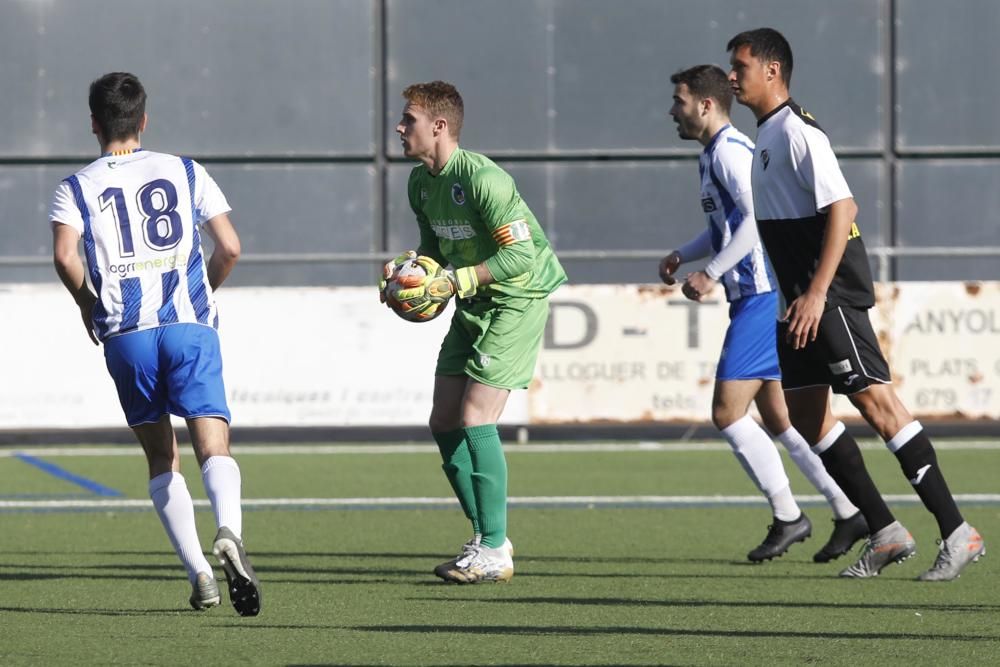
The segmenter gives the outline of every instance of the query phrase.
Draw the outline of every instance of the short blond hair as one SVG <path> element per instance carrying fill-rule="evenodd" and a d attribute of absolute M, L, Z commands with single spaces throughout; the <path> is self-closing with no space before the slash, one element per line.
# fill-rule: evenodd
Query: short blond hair
<path fill-rule="evenodd" d="M 433 117 L 441 117 L 447 120 L 450 134 L 457 140 L 461 131 L 464 114 L 464 104 L 461 96 L 453 84 L 442 81 L 413 84 L 404 89 L 402 96 L 410 103 L 424 109 Z"/>

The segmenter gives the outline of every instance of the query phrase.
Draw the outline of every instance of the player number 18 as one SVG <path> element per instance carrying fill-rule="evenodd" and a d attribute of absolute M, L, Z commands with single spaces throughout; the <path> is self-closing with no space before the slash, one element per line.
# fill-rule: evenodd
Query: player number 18
<path fill-rule="evenodd" d="M 144 217 L 142 224 L 144 243 L 154 251 L 162 251 L 175 247 L 182 238 L 183 232 L 180 215 L 176 211 L 178 201 L 177 192 L 172 182 L 165 179 L 156 179 L 143 185 L 138 191 L 136 197 L 137 204 Z M 115 220 L 121 257 L 132 257 L 135 253 L 131 227 L 123 189 L 109 186 L 99 197 L 100 208 L 102 212 L 109 209 Z"/>

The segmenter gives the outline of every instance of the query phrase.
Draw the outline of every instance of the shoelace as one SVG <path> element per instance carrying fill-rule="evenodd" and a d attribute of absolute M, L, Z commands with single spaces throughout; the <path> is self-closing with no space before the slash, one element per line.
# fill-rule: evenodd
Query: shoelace
<path fill-rule="evenodd" d="M 871 539 L 867 538 L 858 551 L 858 560 L 847 568 L 845 572 L 859 573 L 867 576 L 871 569 L 866 561 L 866 557 L 873 547 Z"/>
<path fill-rule="evenodd" d="M 456 567 L 466 570 L 472 569 L 474 567 L 484 568 L 487 559 L 482 550 L 477 548 L 475 551 L 456 563 Z"/>
<path fill-rule="evenodd" d="M 765 538 L 764 543 L 766 545 L 777 545 L 780 541 L 780 530 L 775 528 L 777 527 L 773 524 L 768 526 L 768 532 Z"/>
<path fill-rule="evenodd" d="M 871 538 L 867 538 L 862 545 L 859 550 L 859 558 L 864 556 L 873 549 L 873 542 Z"/>
<path fill-rule="evenodd" d="M 946 540 L 938 539 L 935 541 L 939 547 L 939 551 L 931 570 L 938 569 L 946 566 L 949 564 L 952 557 L 950 548 Z"/>
<path fill-rule="evenodd" d="M 471 548 L 465 551 L 463 556 L 455 564 L 456 567 L 461 568 L 466 568 L 470 566 L 480 554 L 480 550 L 478 546 L 472 546 Z"/>

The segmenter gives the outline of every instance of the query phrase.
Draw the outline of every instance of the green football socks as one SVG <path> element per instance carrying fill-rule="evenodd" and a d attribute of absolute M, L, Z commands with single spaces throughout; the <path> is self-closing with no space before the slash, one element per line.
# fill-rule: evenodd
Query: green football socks
<path fill-rule="evenodd" d="M 473 465 L 466 439 L 465 431 L 461 429 L 432 434 L 439 447 L 443 462 L 442 467 L 465 514 L 472 524 L 474 534 L 480 534 L 480 530 L 476 499 L 473 489 Z"/>
<path fill-rule="evenodd" d="M 478 522 L 482 537 L 481 544 L 488 548 L 500 548 L 506 539 L 507 508 L 507 466 L 496 423 L 469 427 L 464 429 L 472 464 L 472 487 L 475 498 L 475 505 L 478 509 Z"/>

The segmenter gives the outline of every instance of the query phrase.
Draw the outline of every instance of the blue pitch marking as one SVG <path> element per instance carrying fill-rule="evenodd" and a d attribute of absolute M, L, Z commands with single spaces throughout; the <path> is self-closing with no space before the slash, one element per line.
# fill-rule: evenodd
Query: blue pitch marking
<path fill-rule="evenodd" d="M 96 482 L 74 474 L 54 464 L 23 453 L 16 453 L 16 458 L 45 472 L 57 478 L 77 485 L 99 496 L 112 497 L 123 497 L 123 493 L 117 490 L 102 485 Z"/>

